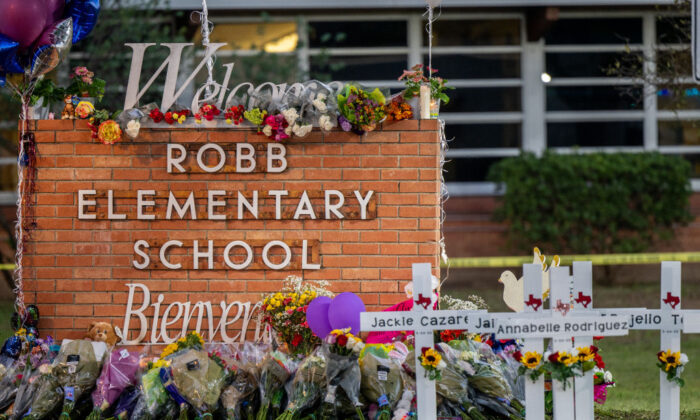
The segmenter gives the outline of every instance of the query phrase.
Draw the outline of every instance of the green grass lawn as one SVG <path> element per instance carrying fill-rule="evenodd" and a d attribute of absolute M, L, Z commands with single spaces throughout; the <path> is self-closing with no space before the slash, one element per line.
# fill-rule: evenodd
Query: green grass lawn
<path fill-rule="evenodd" d="M 10 321 L 12 314 L 14 310 L 13 302 L 7 301 L 0 301 L 0 339 L 3 342 L 14 333 L 10 325 Z"/>
<path fill-rule="evenodd" d="M 656 354 L 659 350 L 660 340 L 659 331 L 631 331 L 628 336 L 605 338 L 598 343 L 607 368 L 612 372 L 617 382 L 617 386 L 608 390 L 608 399 L 604 406 L 597 405 L 597 419 L 658 419 L 659 399 L 659 370 L 656 364 Z M 594 285 L 594 307 L 638 307 L 659 308 L 659 281 L 655 281 L 627 281 L 611 286 Z M 445 284 L 443 292 L 459 297 L 464 295 L 475 294 L 484 298 L 492 311 L 509 311 L 502 300 L 502 286 L 496 282 L 500 270 L 495 272 L 495 280 L 492 274 L 480 272 L 476 275 L 470 275 L 469 270 L 452 270 L 450 278 Z M 681 419 L 700 419 L 700 367 L 700 335 L 683 335 L 681 350 L 688 355 L 690 361 L 682 375 L 687 384 L 681 390 Z M 683 307 L 688 308 L 700 308 L 700 285 L 684 281 L 682 288 L 683 292 Z M 485 277 L 490 281 L 484 282 Z"/>

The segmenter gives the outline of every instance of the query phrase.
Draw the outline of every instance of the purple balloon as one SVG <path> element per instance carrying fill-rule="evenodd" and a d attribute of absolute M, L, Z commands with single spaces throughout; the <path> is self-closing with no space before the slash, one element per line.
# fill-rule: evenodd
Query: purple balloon
<path fill-rule="evenodd" d="M 332 329 L 328 319 L 328 309 L 332 299 L 326 296 L 319 296 L 312 300 L 307 307 L 306 318 L 309 327 L 316 336 L 323 339 L 329 334 Z"/>
<path fill-rule="evenodd" d="M 33 44 L 42 32 L 47 24 L 47 14 L 44 0 L 2 0 L 0 3 L 0 30 L 6 35 L 19 43 L 22 49 L 26 48 Z"/>
<path fill-rule="evenodd" d="M 46 9 L 47 17 L 47 23 L 50 24 L 62 19 L 63 17 L 65 5 L 65 0 L 44 0 Z"/>
<path fill-rule="evenodd" d="M 328 318 L 333 329 L 341 329 L 350 328 L 352 334 L 358 334 L 360 331 L 360 313 L 365 311 L 365 306 L 360 297 L 350 292 L 345 292 L 336 296 L 332 301 L 328 311 Z"/>

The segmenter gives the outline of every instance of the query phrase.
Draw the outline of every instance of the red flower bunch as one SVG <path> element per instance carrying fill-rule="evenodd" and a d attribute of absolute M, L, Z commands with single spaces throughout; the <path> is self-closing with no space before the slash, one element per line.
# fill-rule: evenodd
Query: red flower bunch
<path fill-rule="evenodd" d="M 295 334 L 292 339 L 291 343 L 293 347 L 297 347 L 303 340 L 303 339 L 302 335 L 298 334 Z"/>
<path fill-rule="evenodd" d="M 559 352 L 554 352 L 548 356 L 548 360 L 553 363 L 557 363 L 559 360 Z"/>
<path fill-rule="evenodd" d="M 461 339 L 465 331 L 463 330 L 444 330 L 440 332 L 440 337 L 441 341 L 447 343 L 453 340 Z"/>
<path fill-rule="evenodd" d="M 156 123 L 162 122 L 164 118 L 164 114 L 160 111 L 160 109 L 156 107 L 149 113 L 149 117 Z"/>
<path fill-rule="evenodd" d="M 203 118 L 209 121 L 213 121 L 214 117 L 219 115 L 221 112 L 215 105 L 211 104 L 205 104 L 200 107 L 199 112 L 195 116 L 196 120 L 199 121 Z"/>
<path fill-rule="evenodd" d="M 241 105 L 235 106 L 237 107 L 232 106 L 225 112 L 224 116 L 228 124 L 232 124 L 239 125 L 244 120 L 244 116 L 245 108 Z"/>
<path fill-rule="evenodd" d="M 517 351 L 513 352 L 512 357 L 519 363 L 523 356 L 520 350 L 515 350 Z"/>
<path fill-rule="evenodd" d="M 602 358 L 599 353 L 596 352 L 595 355 L 594 359 L 597 367 L 601 369 L 603 369 L 605 368 L 605 364 Z"/>

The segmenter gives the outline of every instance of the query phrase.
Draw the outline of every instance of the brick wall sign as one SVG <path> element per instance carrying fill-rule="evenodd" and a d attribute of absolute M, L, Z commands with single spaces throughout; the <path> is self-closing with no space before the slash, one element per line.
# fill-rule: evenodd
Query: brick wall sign
<path fill-rule="evenodd" d="M 435 120 L 412 120 L 391 124 L 363 136 L 337 131 L 325 134 L 318 131 L 286 143 L 275 143 L 249 129 L 142 129 L 137 140 L 111 146 L 95 143 L 83 121 L 36 121 L 37 160 L 36 191 L 31 204 L 36 223 L 25 251 L 25 292 L 27 303 L 37 302 L 42 315 L 40 331 L 58 338 L 82 336 L 92 320 L 110 321 L 122 331 L 125 343 L 169 343 L 187 329 L 197 329 L 208 339 L 228 342 L 252 337 L 257 327 L 255 312 L 262 293 L 278 290 L 286 276 L 296 275 L 308 280 L 329 280 L 332 291 L 356 291 L 370 308 L 392 304 L 403 298 L 403 285 L 411 280 L 411 263 L 426 262 L 438 267 L 440 196 L 439 137 Z"/>

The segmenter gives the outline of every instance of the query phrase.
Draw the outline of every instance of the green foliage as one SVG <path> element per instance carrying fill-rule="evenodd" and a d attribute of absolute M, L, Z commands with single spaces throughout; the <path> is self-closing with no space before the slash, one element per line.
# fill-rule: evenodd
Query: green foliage
<path fill-rule="evenodd" d="M 672 238 L 674 226 L 693 220 L 689 210 L 690 185 L 689 180 L 691 169 L 688 162 L 679 157 L 663 155 L 658 153 L 562 155 L 547 152 L 540 158 L 528 153 L 501 161 L 491 168 L 488 178 L 506 188 L 502 203 L 494 215 L 498 220 L 507 222 L 511 244 L 528 251 L 534 244 L 563 253 L 580 253 L 641 252 L 649 248 L 656 240 Z"/>
<path fill-rule="evenodd" d="M 84 66 L 92 70 L 107 83 L 102 105 L 109 109 L 119 109 L 123 108 L 124 94 L 123 89 L 127 84 L 131 61 L 131 49 L 123 44 L 146 42 L 159 44 L 163 42 L 186 42 L 188 38 L 186 33 L 188 29 L 187 20 L 182 12 L 174 12 L 163 8 L 169 6 L 166 0 L 115 0 L 110 3 L 110 7 L 103 7 L 97 24 L 89 36 L 73 47 L 72 52 L 81 52 L 81 59 L 70 60 L 69 67 Z M 142 75 L 152 75 L 167 56 L 168 49 L 161 46 L 151 46 L 144 57 Z M 161 94 L 157 89 L 150 89 L 140 101 L 144 104 L 159 99 Z M 163 72 L 153 86 L 161 85 L 165 77 Z M 185 49 L 186 53 L 192 52 Z"/>
<path fill-rule="evenodd" d="M 34 106 L 38 102 L 40 98 L 44 98 L 43 105 L 46 106 L 56 103 L 62 102 L 66 93 L 64 89 L 57 86 L 54 83 L 51 79 L 45 78 L 36 83 L 35 88 L 31 97 L 30 105 Z M 20 100 L 18 96 L 16 100 Z"/>

